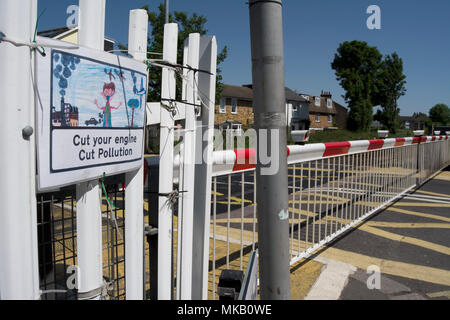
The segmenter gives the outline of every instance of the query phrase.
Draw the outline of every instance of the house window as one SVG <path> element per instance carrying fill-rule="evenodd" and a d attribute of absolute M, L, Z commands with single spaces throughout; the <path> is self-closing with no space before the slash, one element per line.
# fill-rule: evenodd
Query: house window
<path fill-rule="evenodd" d="M 328 116 L 328 123 L 332 123 L 333 119 L 333 117 L 330 113 Z"/>
<path fill-rule="evenodd" d="M 321 107 L 320 106 L 320 97 L 315 97 L 315 106 Z"/>
<path fill-rule="evenodd" d="M 222 114 L 226 113 L 226 102 L 224 98 L 221 98 L 220 101 L 219 113 L 223 113 Z"/>
<path fill-rule="evenodd" d="M 331 99 L 327 99 L 327 106 L 328 108 L 332 108 L 332 100 Z"/>
<path fill-rule="evenodd" d="M 320 113 L 316 113 L 315 121 L 318 123 L 320 123 Z"/>
<path fill-rule="evenodd" d="M 231 112 L 233 114 L 237 114 L 237 99 L 232 99 Z"/>
<path fill-rule="evenodd" d="M 237 131 L 241 131 L 242 129 L 242 124 L 232 124 L 232 129 Z"/>

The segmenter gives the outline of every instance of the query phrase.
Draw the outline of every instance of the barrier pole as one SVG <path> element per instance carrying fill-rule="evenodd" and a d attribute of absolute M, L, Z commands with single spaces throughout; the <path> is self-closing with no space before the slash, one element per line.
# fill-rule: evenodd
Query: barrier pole
<path fill-rule="evenodd" d="M 39 283 L 37 226 L 35 168 L 35 134 L 29 135 L 30 131 L 23 128 L 33 129 L 35 125 L 34 120 L 34 96 L 32 78 L 32 71 L 34 67 L 34 54 L 27 46 L 17 47 L 7 42 L 0 42 L 0 69 L 2 73 L 0 80 L 0 116 L 3 122 L 0 128 L 0 147 L 2 155 L 0 159 L 0 227 L 0 300 L 36 300 L 40 298 Z M 0 30 L 5 36 L 13 38 L 23 42 L 32 42 L 37 16 L 37 0 L 1 0 L 0 5 Z"/>
<path fill-rule="evenodd" d="M 101 192 L 98 180 L 80 183 L 76 187 L 77 209 L 77 249 L 78 271 L 78 293 L 85 299 L 99 300 L 101 294 L 100 290 L 103 286 L 102 253 L 102 228 L 101 205 Z M 79 45 L 102 51 L 104 50 L 105 8 L 106 4 L 105 0 L 79 0 L 79 37 L 78 41 Z"/>
<path fill-rule="evenodd" d="M 249 0 L 253 87 L 254 97 L 253 103 L 258 141 L 258 158 L 256 166 L 258 218 L 258 235 L 261 288 L 261 300 L 286 300 L 290 298 L 289 245 L 288 179 L 287 174 L 285 86 L 284 77 L 284 59 L 282 13 L 282 0 Z M 271 158 L 267 164 L 262 158 L 260 150 L 265 150 Z M 279 138 L 272 141 L 272 135 Z"/>
<path fill-rule="evenodd" d="M 125 203 L 125 268 L 126 300 L 142 300 L 144 297 L 144 269 L 143 251 L 144 243 L 144 207 L 143 198 L 144 170 L 142 161 L 139 169 L 126 174 Z M 145 61 L 147 57 L 148 25 L 148 15 L 146 10 L 140 9 L 130 11 L 128 51 L 134 57 L 133 58 L 141 62 Z M 145 105 L 140 107 L 145 108 Z"/>

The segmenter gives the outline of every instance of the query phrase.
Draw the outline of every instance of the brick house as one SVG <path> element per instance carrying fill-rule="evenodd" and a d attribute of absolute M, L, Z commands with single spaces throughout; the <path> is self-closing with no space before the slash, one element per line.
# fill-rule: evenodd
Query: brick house
<path fill-rule="evenodd" d="M 425 116 L 420 116 L 416 117 L 412 116 L 399 116 L 399 120 L 404 128 L 408 130 L 425 130 L 426 126 L 426 122 L 429 121 L 429 118 Z"/>
<path fill-rule="evenodd" d="M 215 126 L 221 129 L 228 130 L 226 129 L 242 130 L 242 126 L 246 125 L 250 126 L 254 121 L 253 109 L 252 105 L 253 93 L 252 89 L 244 86 L 224 85 L 219 105 L 215 105 Z"/>
<path fill-rule="evenodd" d="M 220 102 L 215 108 L 215 126 L 222 130 L 231 129 L 238 131 L 242 130 L 243 125 L 249 127 L 254 124 L 253 103 L 253 94 L 252 85 L 238 86 L 224 84 Z M 309 102 L 287 87 L 285 92 L 286 98 L 286 120 L 292 130 L 299 130 L 306 129 L 308 116 Z"/>
<path fill-rule="evenodd" d="M 308 100 L 309 100 L 309 111 L 310 129 L 315 130 L 324 130 L 322 129 L 337 127 L 342 128 L 346 128 L 347 122 L 347 109 L 338 103 L 332 100 L 332 94 L 323 90 L 320 96 L 313 96 L 302 94 L 301 96 Z"/>

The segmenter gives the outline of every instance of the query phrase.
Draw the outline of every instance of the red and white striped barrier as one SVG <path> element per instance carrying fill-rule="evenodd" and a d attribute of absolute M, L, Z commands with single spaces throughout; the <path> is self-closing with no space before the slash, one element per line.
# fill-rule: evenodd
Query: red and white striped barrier
<path fill-rule="evenodd" d="M 318 159 L 366 152 L 377 150 L 401 147 L 416 144 L 436 142 L 449 139 L 449 136 L 424 136 L 422 137 L 414 137 L 368 140 L 339 142 L 323 143 L 304 145 L 303 146 L 297 145 L 287 147 L 288 164 L 300 163 Z M 242 149 L 238 150 L 232 150 L 218 151 L 214 152 L 213 159 L 214 163 L 213 168 L 213 176 L 220 176 L 236 172 L 240 172 L 254 170 L 256 165 L 255 149 Z"/>
<path fill-rule="evenodd" d="M 437 142 L 449 139 L 449 136 L 424 136 L 422 137 L 392 138 L 388 139 L 365 140 L 341 142 L 321 143 L 305 145 L 295 145 L 287 147 L 288 164 L 301 163 L 319 159 L 367 152 L 377 150 L 394 148 L 417 144 Z M 251 171 L 255 169 L 256 165 L 256 160 L 255 149 L 238 149 L 234 150 L 215 151 L 213 154 L 213 176 L 219 176 L 237 172 Z M 179 155 L 174 156 L 174 182 L 178 182 L 180 161 Z M 148 182 L 145 182 L 146 187 Z"/>

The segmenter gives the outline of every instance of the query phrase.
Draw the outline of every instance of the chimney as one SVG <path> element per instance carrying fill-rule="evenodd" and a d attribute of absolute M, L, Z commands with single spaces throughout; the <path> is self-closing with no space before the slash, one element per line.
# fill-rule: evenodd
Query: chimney
<path fill-rule="evenodd" d="M 321 97 L 326 98 L 330 98 L 331 100 L 332 96 L 331 92 L 322 90 L 321 95 Z"/>

